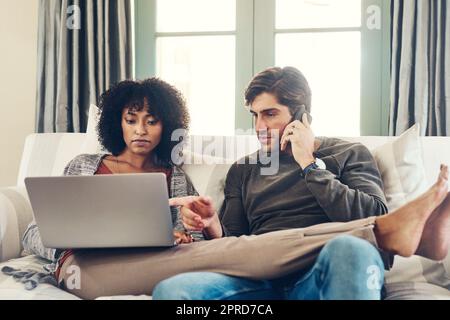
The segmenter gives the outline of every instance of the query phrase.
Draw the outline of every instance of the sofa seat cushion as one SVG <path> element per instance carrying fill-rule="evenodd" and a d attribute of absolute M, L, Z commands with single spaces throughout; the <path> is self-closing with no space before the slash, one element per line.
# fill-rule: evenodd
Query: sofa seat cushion
<path fill-rule="evenodd" d="M 450 300 L 450 291 L 445 288 L 429 283 L 425 282 L 397 282 L 397 283 L 386 284 L 386 291 L 387 293 L 386 300 Z"/>
<path fill-rule="evenodd" d="M 0 300 L 81 300 L 76 296 L 71 294 L 52 285 L 43 283 L 38 285 L 35 289 L 29 290 L 25 289 L 24 284 L 18 282 L 11 276 L 6 275 L 2 272 L 0 272 Z M 0 264 L 0 271 L 5 265 L 15 269 L 28 270 L 32 270 L 38 272 L 45 272 L 43 266 L 49 262 L 35 255 L 29 255 L 24 257 L 7 261 Z M 125 295 L 123 296 L 112 296 L 98 297 L 97 300 L 151 300 L 152 296 L 144 295 L 135 296 L 131 295 Z"/>
<path fill-rule="evenodd" d="M 32 290 L 26 290 L 24 284 L 16 281 L 12 276 L 5 275 L 4 273 L 0 272 L 0 300 L 4 299 L 7 300 L 79 300 L 79 298 L 60 289 L 50 284 L 41 284 Z M 35 255 L 30 255 L 28 256 L 7 261 L 0 264 L 0 271 L 5 265 L 15 269 L 28 270 L 32 270 L 38 272 L 45 272 L 43 266 L 49 263 L 47 260 L 42 259 Z"/>

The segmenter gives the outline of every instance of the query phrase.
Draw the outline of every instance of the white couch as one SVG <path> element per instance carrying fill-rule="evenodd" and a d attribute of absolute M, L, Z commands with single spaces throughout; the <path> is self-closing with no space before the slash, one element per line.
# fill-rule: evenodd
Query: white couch
<path fill-rule="evenodd" d="M 81 153 L 94 153 L 92 143 L 87 142 L 87 134 L 65 133 L 58 134 L 34 134 L 27 137 L 25 145 L 16 186 L 0 189 L 0 268 L 5 265 L 39 270 L 46 262 L 34 256 L 21 257 L 21 237 L 32 217 L 32 213 L 24 185 L 23 179 L 28 176 L 50 176 L 61 175 L 64 167 L 72 158 Z M 450 299 L 450 257 L 441 262 L 434 262 L 418 257 L 413 257 L 408 259 L 396 259 L 394 270 L 387 275 L 388 299 Z M 226 173 L 232 161 L 257 149 L 258 145 L 255 137 L 248 136 L 220 138 L 218 144 L 222 147 L 237 145 L 241 146 L 231 157 L 227 164 L 218 165 L 214 164 L 191 164 L 184 167 L 200 194 L 210 194 L 218 207 L 223 199 L 221 195 Z M 0 273 L 0 299 L 76 299 L 78 298 L 50 285 L 42 284 L 32 291 L 25 290 L 23 285 Z M 424 137 L 422 141 L 427 184 L 430 185 L 436 179 L 440 162 L 450 163 L 450 138 Z M 364 143 L 370 150 L 396 138 L 390 137 L 360 137 L 345 139 Z M 150 298 L 145 296 L 138 297 L 121 297 L 124 298 Z"/>

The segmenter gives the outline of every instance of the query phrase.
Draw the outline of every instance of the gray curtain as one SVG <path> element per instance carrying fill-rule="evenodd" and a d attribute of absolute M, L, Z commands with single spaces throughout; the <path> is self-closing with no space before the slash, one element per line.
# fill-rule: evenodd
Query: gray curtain
<path fill-rule="evenodd" d="M 390 135 L 399 135 L 415 123 L 420 122 L 422 135 L 437 136 L 446 136 L 450 134 L 450 4 L 445 0 L 392 0 L 391 12 L 392 16 L 392 33 L 391 88 Z"/>
<path fill-rule="evenodd" d="M 99 96 L 113 84 L 121 80 L 132 78 L 133 74 L 132 16 L 130 0 L 40 0 L 39 7 L 37 89 L 36 132 L 85 132 L 86 128 L 90 102 L 96 104 Z"/>

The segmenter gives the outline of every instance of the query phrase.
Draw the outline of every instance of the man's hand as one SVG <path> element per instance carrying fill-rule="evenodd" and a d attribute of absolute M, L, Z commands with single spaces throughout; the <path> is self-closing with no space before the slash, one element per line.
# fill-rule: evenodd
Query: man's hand
<path fill-rule="evenodd" d="M 315 137 L 313 132 L 308 121 L 307 114 L 305 113 L 302 118 L 302 121 L 297 120 L 287 125 L 284 131 L 280 141 L 281 151 L 284 151 L 289 143 L 291 144 L 292 153 L 296 161 L 300 166 L 303 169 L 310 164 L 314 162 L 315 158 L 313 154 L 315 150 Z"/>
<path fill-rule="evenodd" d="M 187 231 L 203 231 L 208 238 L 218 238 L 222 236 L 222 231 L 218 215 L 210 198 L 209 197 L 195 196 L 188 197 L 174 198 L 169 199 L 169 206 L 180 206 L 180 211 L 182 222 Z"/>

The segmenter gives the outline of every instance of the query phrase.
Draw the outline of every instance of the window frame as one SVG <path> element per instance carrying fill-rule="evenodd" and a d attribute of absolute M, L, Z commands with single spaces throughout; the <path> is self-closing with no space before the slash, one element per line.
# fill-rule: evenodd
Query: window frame
<path fill-rule="evenodd" d="M 231 34 L 236 36 L 235 95 L 235 129 L 247 130 L 252 128 L 251 116 L 244 107 L 244 90 L 254 74 L 275 64 L 275 35 L 281 31 L 275 29 L 275 0 L 236 0 L 236 30 L 223 32 L 198 32 L 156 33 L 156 0 L 135 0 L 135 74 L 137 79 L 143 79 L 156 75 L 156 37 L 162 36 L 217 35 Z M 360 136 L 388 136 L 390 94 L 390 0 L 362 0 L 361 27 L 349 28 L 322 28 L 285 30 L 281 33 L 304 32 L 347 31 L 357 30 L 361 32 L 361 83 Z M 366 22 L 368 15 L 367 10 L 372 4 L 381 9 L 381 30 L 368 30 Z"/>

